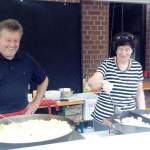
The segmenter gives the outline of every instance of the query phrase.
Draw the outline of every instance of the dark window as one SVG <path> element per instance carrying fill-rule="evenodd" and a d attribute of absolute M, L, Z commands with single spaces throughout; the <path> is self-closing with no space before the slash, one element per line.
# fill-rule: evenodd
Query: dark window
<path fill-rule="evenodd" d="M 146 33 L 145 35 L 146 25 L 146 5 L 142 4 L 137 4 L 119 3 L 111 3 L 110 6 L 110 22 L 109 26 L 110 32 L 110 45 L 109 56 L 113 56 L 114 55 L 112 49 L 113 47 L 112 42 L 112 38 L 115 34 L 123 31 L 125 32 L 129 32 L 133 34 L 137 37 L 138 41 L 138 44 L 135 51 L 134 58 L 138 61 L 140 62 L 144 70 L 145 64 L 145 43 L 146 37 L 145 39 Z"/>

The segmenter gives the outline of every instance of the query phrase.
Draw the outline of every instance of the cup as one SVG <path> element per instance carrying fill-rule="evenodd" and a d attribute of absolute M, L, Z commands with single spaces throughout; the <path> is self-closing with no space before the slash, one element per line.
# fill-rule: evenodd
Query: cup
<path fill-rule="evenodd" d="M 70 89 L 72 88 L 60 88 L 59 90 L 61 93 L 61 99 L 70 97 L 71 95 L 72 97 L 73 91 Z"/>
<path fill-rule="evenodd" d="M 28 96 L 28 102 L 32 102 L 32 93 L 28 93 L 27 98 Z"/>

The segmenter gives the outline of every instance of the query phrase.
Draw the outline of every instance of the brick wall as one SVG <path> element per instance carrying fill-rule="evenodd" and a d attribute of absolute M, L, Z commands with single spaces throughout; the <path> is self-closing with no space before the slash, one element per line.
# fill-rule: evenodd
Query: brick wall
<path fill-rule="evenodd" d="M 88 77 L 90 75 L 94 73 L 97 67 L 97 64 L 101 62 L 104 58 L 106 58 L 108 54 L 109 34 L 109 7 L 108 3 L 98 2 L 93 2 L 85 0 L 83 0 L 82 3 L 82 48 L 83 68 L 83 72 L 84 76 Z"/>

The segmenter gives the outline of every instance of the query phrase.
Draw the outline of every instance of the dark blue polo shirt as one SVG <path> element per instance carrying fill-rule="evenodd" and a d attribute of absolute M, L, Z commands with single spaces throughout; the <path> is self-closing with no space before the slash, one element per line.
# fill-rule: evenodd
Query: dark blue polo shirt
<path fill-rule="evenodd" d="M 24 52 L 20 51 L 16 54 L 16 57 L 12 60 L 8 60 L 4 58 L 1 55 L 0 60 L 0 113 L 7 113 L 19 111 L 27 106 L 28 102 L 27 100 L 28 86 L 29 85 L 31 81 L 36 83 L 37 85 L 41 83 L 45 80 L 46 76 L 45 72 L 44 72 L 36 61 L 28 54 Z"/>

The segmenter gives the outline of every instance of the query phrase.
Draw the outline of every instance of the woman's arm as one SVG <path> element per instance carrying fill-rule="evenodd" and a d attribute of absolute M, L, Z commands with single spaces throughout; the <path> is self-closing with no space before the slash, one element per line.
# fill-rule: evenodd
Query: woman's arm
<path fill-rule="evenodd" d="M 103 77 L 102 73 L 98 72 L 95 72 L 91 78 L 89 78 L 88 83 L 88 84 L 92 91 L 99 91 L 102 87 L 104 91 L 108 94 L 112 91 L 113 86 L 112 83 L 111 83 L 108 81 L 103 79 Z"/>
<path fill-rule="evenodd" d="M 137 94 L 136 96 L 137 106 L 138 109 L 146 109 L 145 98 L 145 97 L 143 89 L 143 81 L 140 81 L 138 85 Z"/>
<path fill-rule="evenodd" d="M 88 80 L 88 85 L 91 89 L 92 90 L 96 90 L 94 91 L 99 90 L 100 90 L 101 86 L 102 88 L 103 81 L 103 77 L 101 73 L 99 72 L 95 72 Z"/>

